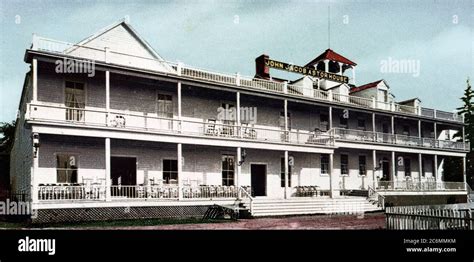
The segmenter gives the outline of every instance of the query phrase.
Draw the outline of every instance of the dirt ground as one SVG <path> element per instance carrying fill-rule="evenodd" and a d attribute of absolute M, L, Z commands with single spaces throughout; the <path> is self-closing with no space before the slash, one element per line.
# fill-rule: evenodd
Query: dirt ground
<path fill-rule="evenodd" d="M 262 230 L 307 229 L 357 229 L 365 230 L 370 229 L 385 229 L 385 217 L 383 213 L 369 213 L 362 216 L 348 215 L 336 215 L 302 216 L 270 218 L 240 219 L 236 221 L 221 223 L 184 224 L 174 225 L 138 226 L 117 227 L 113 228 L 125 230 L 129 229 L 138 230 L 224 230 L 232 229 L 243 230 Z"/>

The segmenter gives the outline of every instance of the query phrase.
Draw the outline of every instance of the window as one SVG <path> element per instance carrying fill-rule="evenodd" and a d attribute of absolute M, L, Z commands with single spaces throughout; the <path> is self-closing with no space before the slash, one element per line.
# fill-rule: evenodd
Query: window
<path fill-rule="evenodd" d="M 322 154 L 321 157 L 321 174 L 329 174 L 329 155 L 326 154 Z"/>
<path fill-rule="evenodd" d="M 365 130 L 366 128 L 366 124 L 365 119 L 358 119 L 358 129 Z"/>
<path fill-rule="evenodd" d="M 173 106 L 172 95 L 160 94 L 158 94 L 157 100 L 158 98 L 157 105 L 157 111 L 158 117 L 172 118 L 173 116 Z"/>
<path fill-rule="evenodd" d="M 66 81 L 65 86 L 65 103 L 66 109 L 66 120 L 77 121 L 82 121 L 84 118 L 85 99 L 84 84 L 76 82 Z"/>
<path fill-rule="evenodd" d="M 77 174 L 78 170 L 77 165 L 77 158 L 75 155 L 63 154 L 59 154 L 56 156 L 57 160 L 57 183 L 77 183 Z"/>
<path fill-rule="evenodd" d="M 329 130 L 329 119 L 328 115 L 322 114 L 320 114 L 320 127 L 322 131 L 325 131 Z"/>
<path fill-rule="evenodd" d="M 411 176 L 411 162 L 410 158 L 404 158 L 404 163 L 403 163 L 404 165 L 405 177 Z"/>
<path fill-rule="evenodd" d="M 163 162 L 163 177 L 164 183 L 169 184 L 177 184 L 178 176 L 178 165 L 177 160 L 164 159 Z"/>
<path fill-rule="evenodd" d="M 364 176 L 366 175 L 366 156 L 362 155 L 360 156 L 359 157 L 359 175 Z"/>
<path fill-rule="evenodd" d="M 348 118 L 345 118 L 343 113 L 342 115 L 341 113 L 340 117 L 340 121 L 339 121 L 341 129 L 342 128 L 346 128 L 347 130 L 348 126 Z"/>
<path fill-rule="evenodd" d="M 234 181 L 235 163 L 234 159 L 235 160 L 233 155 L 223 155 L 222 158 L 222 185 L 227 186 L 229 186 L 234 185 Z"/>
<path fill-rule="evenodd" d="M 348 165 L 349 160 L 348 159 L 348 155 L 344 154 L 341 154 L 340 157 L 341 171 L 341 175 L 347 175 L 349 174 Z"/>
<path fill-rule="evenodd" d="M 285 187 L 285 159 L 283 156 L 281 159 L 281 187 Z M 291 187 L 292 166 L 288 166 L 288 187 Z"/>
<path fill-rule="evenodd" d="M 408 125 L 404 125 L 403 127 L 403 131 L 402 134 L 408 136 L 410 135 L 410 129 Z"/>

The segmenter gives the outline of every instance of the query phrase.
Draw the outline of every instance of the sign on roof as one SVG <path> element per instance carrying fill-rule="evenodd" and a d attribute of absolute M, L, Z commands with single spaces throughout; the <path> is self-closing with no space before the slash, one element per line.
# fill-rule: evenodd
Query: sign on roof
<path fill-rule="evenodd" d="M 349 77 L 340 75 L 323 71 L 317 70 L 313 68 L 294 65 L 274 60 L 269 59 L 265 59 L 265 66 L 294 73 L 297 73 L 325 79 L 337 82 L 344 83 L 349 83 Z"/>

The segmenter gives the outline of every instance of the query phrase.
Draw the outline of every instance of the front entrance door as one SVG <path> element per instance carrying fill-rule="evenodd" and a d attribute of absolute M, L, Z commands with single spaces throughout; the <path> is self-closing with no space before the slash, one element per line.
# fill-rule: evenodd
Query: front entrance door
<path fill-rule="evenodd" d="M 111 179 L 112 185 L 136 185 L 136 158 L 132 157 L 111 157 Z"/>
<path fill-rule="evenodd" d="M 266 196 L 266 165 L 262 164 L 251 164 L 251 186 L 253 190 L 253 196 Z"/>

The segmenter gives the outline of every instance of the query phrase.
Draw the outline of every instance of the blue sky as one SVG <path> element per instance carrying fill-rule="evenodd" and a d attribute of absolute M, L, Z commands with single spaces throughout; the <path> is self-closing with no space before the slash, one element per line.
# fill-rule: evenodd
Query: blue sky
<path fill-rule="evenodd" d="M 356 76 L 358 85 L 384 78 L 390 86 L 398 101 L 414 97 L 420 97 L 424 106 L 451 111 L 459 105 L 467 76 L 473 79 L 474 65 L 473 53 L 474 39 L 473 35 L 474 13 L 471 1 L 381 1 L 272 1 L 268 0 L 212 1 L 84 1 L 23 1 L 1 0 L 0 5 L 0 122 L 14 120 L 24 78 L 29 66 L 23 62 L 25 49 L 30 46 L 33 33 L 45 37 L 71 42 L 77 42 L 98 30 L 128 15 L 132 26 L 167 60 L 174 61 L 178 60 L 187 64 L 230 73 L 239 72 L 244 75 L 253 75 L 255 69 L 254 58 L 264 53 L 277 60 L 303 65 L 328 48 L 328 5 L 331 5 L 331 48 L 357 63 Z M 381 62 L 389 58 L 399 60 L 415 60 L 420 62 L 420 74 L 417 78 L 410 74 L 381 72 Z"/>

